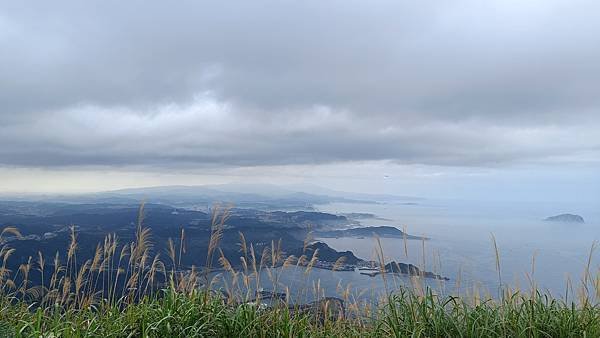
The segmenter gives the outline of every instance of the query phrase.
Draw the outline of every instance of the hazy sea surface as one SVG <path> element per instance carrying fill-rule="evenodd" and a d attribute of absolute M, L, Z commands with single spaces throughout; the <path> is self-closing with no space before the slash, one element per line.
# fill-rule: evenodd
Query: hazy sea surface
<path fill-rule="evenodd" d="M 386 260 L 391 261 L 408 262 L 451 278 L 451 282 L 446 282 L 445 289 L 459 288 L 464 291 L 474 286 L 484 288 L 492 294 L 497 291 L 500 280 L 505 285 L 527 289 L 535 280 L 536 286 L 559 297 L 565 294 L 567 279 L 578 285 L 584 271 L 593 242 L 600 240 L 600 208 L 593 204 L 555 205 L 548 203 L 491 203 L 451 200 L 423 200 L 416 205 L 398 204 L 369 204 L 337 203 L 317 206 L 319 211 L 334 213 L 365 212 L 374 214 L 383 219 L 361 219 L 362 226 L 389 225 L 408 230 L 408 234 L 428 236 L 429 241 L 409 240 L 406 248 L 402 239 L 381 238 L 381 242 Z M 376 241 L 372 238 L 327 238 L 322 240 L 337 250 L 351 250 L 361 259 L 375 259 Z M 543 222 L 546 217 L 567 212 L 581 215 L 586 219 L 586 224 Z M 495 236 L 500 256 L 501 279 L 498 277 L 494 247 L 491 238 L 491 234 Z M 600 250 L 595 250 L 592 256 L 592 273 L 599 272 Z M 361 284 L 357 280 L 374 278 L 359 275 L 352 278 L 354 284 Z"/>
<path fill-rule="evenodd" d="M 316 206 L 319 211 L 338 214 L 356 212 L 377 214 L 378 219 L 360 219 L 362 226 L 388 225 L 407 230 L 409 234 L 429 237 L 427 241 L 407 240 L 391 238 L 380 238 L 386 262 L 393 261 L 410 263 L 450 278 L 449 282 L 427 279 L 423 283 L 443 294 L 470 295 L 476 287 L 479 293 L 497 296 L 500 284 L 527 291 L 534 281 L 536 287 L 550 293 L 556 297 L 564 298 L 568 279 L 577 287 L 581 280 L 593 243 L 600 240 L 600 209 L 592 204 L 562 205 L 558 206 L 547 203 L 489 203 L 449 200 L 423 200 L 416 205 L 398 204 L 372 204 L 338 203 Z M 344 290 L 350 290 L 351 298 L 375 301 L 387 292 L 402 287 L 424 286 L 413 278 L 401 275 L 394 275 L 370 277 L 354 272 L 313 269 L 308 272 L 301 267 L 264 269 L 260 275 L 260 286 L 267 290 L 288 291 L 292 302 L 305 302 L 314 299 L 316 295 L 341 297 Z M 352 250 L 356 256 L 368 260 L 378 260 L 375 252 L 377 245 L 375 238 L 319 238 L 339 251 Z M 581 215 L 586 219 L 586 224 L 572 224 L 544 222 L 545 217 L 567 212 Z M 595 250 L 592 256 L 591 272 L 597 274 L 600 270 L 600 250 Z M 490 237 L 494 234 L 500 255 L 500 279 L 496 268 L 496 254 Z M 231 285 L 231 276 L 222 272 L 223 283 Z M 574 295 L 569 291 L 569 300 Z"/>

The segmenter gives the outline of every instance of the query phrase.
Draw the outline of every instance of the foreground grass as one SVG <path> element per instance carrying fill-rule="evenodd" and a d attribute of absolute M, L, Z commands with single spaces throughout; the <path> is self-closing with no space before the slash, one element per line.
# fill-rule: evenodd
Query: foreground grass
<path fill-rule="evenodd" d="M 60 307 L 34 308 L 24 303 L 3 299 L 0 315 L 0 335 L 19 337 L 236 337 L 360 337 L 368 336 L 423 337 L 600 337 L 600 310 L 597 306 L 587 305 L 577 307 L 538 294 L 533 297 L 516 294 L 499 302 L 490 301 L 476 305 L 470 305 L 458 298 L 437 298 L 431 292 L 423 298 L 407 292 L 393 294 L 372 318 L 335 318 L 317 313 L 294 314 L 286 307 L 275 307 L 261 310 L 250 304 L 228 305 L 221 297 L 202 292 L 189 294 L 167 291 L 162 295 L 127 305 L 123 308 L 100 305 L 83 309 L 64 309 Z"/>

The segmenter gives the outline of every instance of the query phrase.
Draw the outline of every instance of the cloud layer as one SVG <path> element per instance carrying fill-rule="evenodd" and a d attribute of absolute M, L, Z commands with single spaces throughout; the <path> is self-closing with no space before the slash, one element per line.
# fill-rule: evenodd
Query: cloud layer
<path fill-rule="evenodd" d="M 527 162 L 596 162 L 600 154 L 600 35 L 600 23 L 595 17 L 600 8 L 595 2 L 517 1 L 464 2 L 443 4 L 436 2 L 251 2 L 226 5 L 216 2 L 187 2 L 161 5 L 142 2 L 99 2 L 95 4 L 59 1 L 28 8 L 17 3 L 2 5 L 0 14 L 0 164 L 12 166 L 55 167 L 87 165 L 148 165 L 162 167 L 198 165 L 253 166 L 378 160 L 434 165 L 485 166 Z"/>

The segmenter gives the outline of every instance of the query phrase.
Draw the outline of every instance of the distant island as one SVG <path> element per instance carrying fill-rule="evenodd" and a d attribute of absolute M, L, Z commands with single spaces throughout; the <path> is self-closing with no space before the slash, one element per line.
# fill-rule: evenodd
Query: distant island
<path fill-rule="evenodd" d="M 429 239 L 425 237 L 416 236 L 407 234 L 393 226 L 372 226 L 370 227 L 360 227 L 348 229 L 321 231 L 314 232 L 315 237 L 328 238 L 353 237 L 372 237 L 377 236 L 387 238 L 424 239 Z"/>
<path fill-rule="evenodd" d="M 556 215 L 556 216 L 547 217 L 544 221 L 551 222 L 575 223 L 585 223 L 585 222 L 582 216 L 574 214 L 565 213 L 565 214 Z"/>

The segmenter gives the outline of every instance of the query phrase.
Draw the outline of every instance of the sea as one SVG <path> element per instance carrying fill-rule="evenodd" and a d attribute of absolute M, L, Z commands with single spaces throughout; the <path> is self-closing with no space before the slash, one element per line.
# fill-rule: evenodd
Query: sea
<path fill-rule="evenodd" d="M 448 281 L 429 279 L 422 280 L 400 275 L 382 275 L 371 277 L 356 271 L 336 271 L 290 267 L 262 273 L 263 285 L 281 291 L 287 288 L 303 301 L 322 296 L 365 298 L 373 299 L 402 288 L 417 288 L 420 293 L 428 288 L 439 294 L 495 297 L 503 290 L 510 289 L 528 292 L 533 288 L 561 299 L 573 300 L 588 270 L 593 277 L 600 273 L 600 248 L 596 248 L 600 241 L 600 208 L 594 203 L 572 205 L 530 202 L 490 202 L 442 199 L 428 199 L 417 202 L 373 203 L 334 203 L 315 206 L 318 211 L 337 214 L 354 213 L 371 213 L 377 217 L 360 219 L 361 226 L 393 226 L 410 234 L 427 237 L 428 240 L 404 240 L 400 238 L 317 238 L 339 251 L 351 250 L 358 258 L 377 261 L 382 255 L 386 262 L 394 261 L 413 264 L 422 269 L 448 277 Z M 585 223 L 559 223 L 543 221 L 547 217 L 563 213 L 573 213 L 584 217 Z M 265 284 L 269 279 L 276 282 Z"/>

